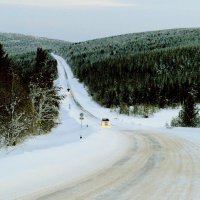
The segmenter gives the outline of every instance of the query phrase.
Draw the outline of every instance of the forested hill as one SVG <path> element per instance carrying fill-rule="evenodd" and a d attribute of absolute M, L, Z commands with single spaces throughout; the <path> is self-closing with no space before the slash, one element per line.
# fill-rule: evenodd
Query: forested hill
<path fill-rule="evenodd" d="M 77 43 L 73 43 L 69 46 L 67 46 L 63 49 L 63 53 L 67 54 L 68 59 L 72 58 L 74 62 L 74 60 L 79 58 L 86 62 L 96 62 L 103 59 L 112 57 L 115 58 L 119 56 L 123 56 L 129 54 L 133 54 L 141 52 L 146 52 L 161 49 L 182 47 L 183 46 L 200 45 L 200 29 L 172 29 L 170 30 L 166 30 L 149 32 L 128 34 L 105 38 L 88 41 L 84 42 Z"/>
<path fill-rule="evenodd" d="M 121 112 L 130 114 L 130 106 L 136 107 L 142 105 L 144 110 L 153 107 L 163 108 L 167 106 L 174 106 L 187 103 L 188 99 L 193 102 L 193 108 L 195 103 L 200 102 L 200 29 L 175 29 L 141 33 L 130 34 L 106 38 L 71 44 L 69 46 L 62 48 L 62 54 L 68 61 L 75 75 L 88 87 L 89 91 L 95 100 L 106 107 L 120 107 Z"/>
<path fill-rule="evenodd" d="M 8 55 L 15 55 L 24 54 L 24 53 L 36 51 L 38 47 L 51 50 L 55 52 L 59 50 L 60 48 L 64 46 L 68 46 L 69 42 L 67 42 L 59 40 L 49 39 L 41 37 L 27 36 L 27 35 L 11 33 L 0 33 L 0 42 L 3 46 L 6 52 L 10 54 Z"/>

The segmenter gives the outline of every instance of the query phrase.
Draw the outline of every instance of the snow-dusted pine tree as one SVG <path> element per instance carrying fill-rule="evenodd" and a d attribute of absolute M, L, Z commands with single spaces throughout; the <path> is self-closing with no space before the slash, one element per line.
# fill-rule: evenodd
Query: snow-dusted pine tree
<path fill-rule="evenodd" d="M 47 132 L 48 131 L 54 126 L 56 117 L 57 117 L 59 109 L 59 103 L 63 98 L 63 96 L 59 96 L 57 92 L 61 89 L 59 88 L 54 86 L 50 87 L 48 87 L 44 85 L 42 86 L 38 83 L 31 83 L 30 86 L 30 98 L 32 102 L 33 108 L 33 129 L 39 133 Z"/>
<path fill-rule="evenodd" d="M 12 100 L 11 104 L 5 106 L 7 112 L 9 116 L 10 120 L 5 123 L 2 124 L 0 129 L 1 129 L 3 140 L 2 140 L 4 144 L 8 145 L 6 146 L 14 145 L 19 141 L 24 133 L 25 130 L 26 132 L 29 128 L 31 122 L 29 118 L 28 119 L 24 112 L 17 112 L 16 110 L 18 106 L 20 103 L 20 99 L 16 97 Z"/>
<path fill-rule="evenodd" d="M 186 127 L 195 127 L 199 126 L 199 122 L 200 120 L 199 113 L 198 115 L 199 110 L 195 102 L 196 95 L 197 93 L 195 89 L 191 88 L 186 91 L 187 92 L 186 97 L 183 103 L 181 111 L 180 110 L 179 115 L 178 117 L 173 119 L 171 123 L 171 126 L 175 126 L 175 127 L 179 126 Z"/>
<path fill-rule="evenodd" d="M 2 144 L 7 146 L 14 145 L 21 139 L 24 134 L 29 128 L 30 124 L 30 120 L 27 116 L 25 112 L 25 110 L 20 109 L 26 96 L 23 92 L 19 82 L 18 76 L 16 75 L 12 69 L 10 69 L 11 85 L 11 89 L 10 93 L 8 90 L 8 96 L 7 101 L 4 105 L 0 106 L 2 107 L 3 115 L 1 115 L 0 123 L 1 123 L 0 127 L 1 137 L 1 142 Z"/>
<path fill-rule="evenodd" d="M 182 109 L 179 114 L 179 115 L 181 126 L 188 127 L 196 127 L 198 122 L 198 109 L 195 102 L 196 92 L 194 89 L 190 89 L 192 90 L 188 91 L 188 95 L 183 104 Z"/>

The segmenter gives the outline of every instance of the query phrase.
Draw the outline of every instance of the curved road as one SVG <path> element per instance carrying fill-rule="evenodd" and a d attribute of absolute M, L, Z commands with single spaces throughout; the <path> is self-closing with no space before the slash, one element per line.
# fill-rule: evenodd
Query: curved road
<path fill-rule="evenodd" d="M 44 194 L 38 199 L 43 200 L 122 200 L 196 200 L 200 199 L 200 192 L 199 188 L 200 178 L 200 147 L 186 140 L 172 136 L 165 135 L 157 133 L 133 133 L 125 131 L 124 132 L 130 141 L 128 151 L 112 166 L 97 173 L 69 185 L 55 192 L 48 194 Z"/>

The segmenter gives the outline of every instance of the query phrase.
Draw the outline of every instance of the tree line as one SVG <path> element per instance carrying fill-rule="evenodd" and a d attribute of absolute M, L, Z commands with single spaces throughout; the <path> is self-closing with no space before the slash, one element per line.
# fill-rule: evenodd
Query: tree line
<path fill-rule="evenodd" d="M 55 124 L 56 118 L 58 114 L 59 102 L 62 97 L 57 95 L 58 88 L 54 87 L 53 82 L 57 75 L 56 66 L 56 62 L 50 55 L 48 51 L 38 47 L 37 52 L 31 52 L 22 54 L 19 56 L 9 56 L 4 50 L 2 45 L 0 43 L 0 114 L 1 112 L 0 121 L 0 139 L 1 145 L 14 145 L 29 135 L 47 133 Z"/>
<path fill-rule="evenodd" d="M 200 102 L 200 37 L 200 29 L 193 29 L 189 30 L 182 29 L 178 30 L 171 30 L 128 35 L 74 44 L 66 48 L 63 53 L 71 66 L 74 73 L 87 87 L 94 100 L 106 107 L 111 108 L 121 107 L 119 112 L 129 114 L 138 110 L 144 110 L 144 116 L 148 118 L 149 111 L 152 107 L 157 108 L 174 107 L 179 105 L 183 105 L 183 113 L 188 114 L 187 107 L 193 106 L 194 110 L 193 114 L 198 113 L 195 105 Z M 189 126 L 195 126 L 191 122 Z M 107 45 L 104 50 L 105 43 Z"/>

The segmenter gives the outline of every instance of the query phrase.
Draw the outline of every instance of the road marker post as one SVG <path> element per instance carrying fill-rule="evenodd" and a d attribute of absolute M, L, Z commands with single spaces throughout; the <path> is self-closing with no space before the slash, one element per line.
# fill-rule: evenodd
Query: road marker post
<path fill-rule="evenodd" d="M 80 113 L 81 126 L 82 129 L 82 122 L 84 118 L 84 114 L 82 113 Z"/>

